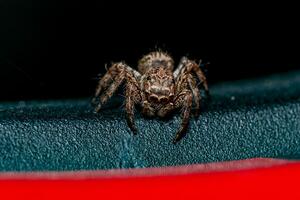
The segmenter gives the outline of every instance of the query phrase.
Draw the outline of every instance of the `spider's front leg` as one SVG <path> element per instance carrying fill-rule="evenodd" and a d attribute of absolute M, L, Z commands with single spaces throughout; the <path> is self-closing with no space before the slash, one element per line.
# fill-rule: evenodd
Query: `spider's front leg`
<path fill-rule="evenodd" d="M 200 65 L 202 61 L 200 59 L 200 63 L 198 64 L 194 61 L 190 60 L 186 57 L 183 57 L 181 60 L 179 65 L 177 69 L 176 69 L 173 74 L 176 81 L 177 80 L 183 75 L 181 74 L 190 74 L 195 73 L 201 84 L 203 84 L 204 89 L 207 95 L 209 96 L 209 92 L 208 85 L 206 78 L 206 77 L 200 68 Z"/>
<path fill-rule="evenodd" d="M 191 89 L 192 92 L 195 105 L 195 111 L 194 115 L 197 117 L 199 116 L 200 104 L 201 97 L 199 88 L 197 86 L 195 78 L 194 78 L 190 73 L 187 77 L 188 84 L 190 89 Z"/>
<path fill-rule="evenodd" d="M 97 105 L 95 111 L 98 113 L 102 105 L 106 103 L 108 99 L 112 97 L 113 94 L 125 79 L 126 83 L 126 100 L 125 107 L 127 115 L 127 121 L 128 125 L 135 134 L 137 130 L 134 124 L 134 107 L 135 103 L 140 102 L 140 95 L 139 91 L 138 80 L 140 77 L 140 73 L 131 68 L 127 65 L 121 62 L 112 65 L 107 72 L 99 82 L 93 102 L 97 102 L 98 97 L 100 101 Z"/>
<path fill-rule="evenodd" d="M 108 86 L 113 83 L 114 85 L 119 86 L 118 82 L 117 80 L 117 84 L 115 83 L 114 82 L 116 78 L 118 80 L 122 82 L 124 78 L 124 69 L 125 67 L 123 63 L 115 63 L 109 68 L 104 76 L 100 79 L 98 84 L 96 90 L 94 97 L 92 100 L 92 103 L 96 105 L 98 104 L 99 108 L 96 109 L 96 113 L 97 112 L 100 110 L 101 106 L 100 101 L 99 103 L 97 99 L 102 95 L 100 94 L 104 91 L 103 90 L 107 89 Z"/>
<path fill-rule="evenodd" d="M 124 63 L 120 62 L 114 64 L 109 68 L 107 72 L 100 80 L 97 87 L 95 95 L 92 101 L 92 103 L 96 104 L 95 112 L 99 112 L 101 108 L 101 106 L 107 102 L 112 96 L 117 89 L 126 78 L 126 81 L 137 82 L 136 78 L 139 78 L 140 74 L 136 71 L 131 68 L 127 65 Z M 99 102 L 98 100 L 99 97 Z"/>
<path fill-rule="evenodd" d="M 189 122 L 190 114 L 192 105 L 193 97 L 192 92 L 189 90 L 185 90 L 178 95 L 176 102 L 176 107 L 182 107 L 182 120 L 181 125 L 178 131 L 177 132 L 175 137 L 173 141 L 174 144 L 178 142 L 185 134 L 187 130 Z"/>
<path fill-rule="evenodd" d="M 127 118 L 127 123 L 129 127 L 135 135 L 137 133 L 137 129 L 134 122 L 134 107 L 136 103 L 141 101 L 140 90 L 139 90 L 137 82 L 132 75 L 129 74 L 127 78 L 126 93 L 126 100 L 125 107 L 127 115 L 126 120 Z"/>

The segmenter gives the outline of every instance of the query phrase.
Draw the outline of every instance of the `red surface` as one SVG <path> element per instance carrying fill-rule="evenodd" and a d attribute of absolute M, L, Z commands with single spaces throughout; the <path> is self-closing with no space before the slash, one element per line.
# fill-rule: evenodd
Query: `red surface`
<path fill-rule="evenodd" d="M 0 180 L 0 195 L 1 199 L 120 199 L 128 199 L 132 200 L 137 199 L 189 199 L 197 197 L 197 199 L 300 199 L 300 163 L 288 163 L 271 167 L 263 168 L 232 171 L 203 173 L 204 172 L 182 175 L 170 175 L 164 176 L 142 177 L 102 178 L 71 180 L 72 179 L 47 180 L 42 178 L 35 180 L 24 180 L 16 178 L 13 180 Z"/>

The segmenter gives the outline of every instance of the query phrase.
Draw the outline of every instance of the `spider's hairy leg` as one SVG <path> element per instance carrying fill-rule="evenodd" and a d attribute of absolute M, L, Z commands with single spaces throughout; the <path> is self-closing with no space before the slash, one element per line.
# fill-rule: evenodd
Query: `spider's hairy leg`
<path fill-rule="evenodd" d="M 104 76 L 99 80 L 94 97 L 92 101 L 93 104 L 97 104 L 97 98 L 100 96 L 101 92 L 111 84 L 111 82 L 113 82 L 115 77 L 123 71 L 122 63 L 115 63 L 109 68 Z"/>
<path fill-rule="evenodd" d="M 185 57 L 183 57 L 183 59 L 182 57 L 178 66 L 173 73 L 173 75 L 175 79 L 176 80 L 177 80 L 179 76 L 183 73 L 183 69 L 186 65 L 185 66 L 187 58 Z"/>
<path fill-rule="evenodd" d="M 140 94 L 138 93 L 139 91 L 138 87 L 137 89 L 137 84 L 133 84 L 132 81 L 133 80 L 127 82 L 126 89 L 126 100 L 125 107 L 127 115 L 126 117 L 128 126 L 132 131 L 135 135 L 137 133 L 137 129 L 134 122 L 134 107 L 136 103 L 141 101 Z"/>
<path fill-rule="evenodd" d="M 189 88 L 190 88 L 192 92 L 195 105 L 195 116 L 197 117 L 199 116 L 200 104 L 201 97 L 199 88 L 197 86 L 195 78 L 190 74 L 189 73 L 188 80 Z"/>
<path fill-rule="evenodd" d="M 201 62 L 201 59 L 198 65 L 195 61 L 190 60 L 186 57 L 183 57 L 180 62 L 178 67 L 177 68 L 174 72 L 173 74 L 175 78 L 176 79 L 177 79 L 183 74 L 188 74 L 192 72 L 194 72 L 203 85 L 204 88 L 207 95 L 209 96 L 209 92 L 208 85 L 206 78 L 206 77 L 200 67 Z"/>
<path fill-rule="evenodd" d="M 98 87 L 97 86 L 95 97 L 93 101 L 96 102 L 96 100 L 99 96 L 100 101 L 97 105 L 95 111 L 98 112 L 101 108 L 102 105 L 106 103 L 109 98 L 111 98 L 114 93 L 121 84 L 129 74 L 130 74 L 135 81 L 134 73 L 136 71 L 134 70 L 127 65 L 121 62 L 113 65 L 99 82 Z M 105 91 L 102 89 L 106 89 Z"/>
<path fill-rule="evenodd" d="M 202 83 L 203 83 L 204 88 L 207 95 L 209 95 L 208 83 L 207 82 L 206 77 L 203 72 L 200 68 L 201 61 L 201 59 L 199 64 L 195 63 L 197 62 L 192 61 L 189 60 L 190 64 L 191 62 L 191 67 L 192 69 L 195 73 L 201 82 Z"/>
<path fill-rule="evenodd" d="M 98 112 L 99 112 L 99 109 L 100 111 L 102 105 L 106 103 L 108 100 L 109 99 L 113 96 L 114 93 L 123 81 L 124 79 L 124 72 L 120 73 L 118 77 L 116 79 L 107 89 L 100 97 L 100 101 L 96 107 L 95 111 Z"/>
<path fill-rule="evenodd" d="M 178 142 L 185 134 L 187 130 L 189 122 L 191 108 L 193 99 L 192 92 L 188 90 L 186 90 L 178 95 L 179 97 L 177 105 L 177 107 L 182 107 L 182 120 L 181 125 L 178 131 L 177 132 L 175 137 L 173 141 L 174 144 Z"/>
<path fill-rule="evenodd" d="M 104 76 L 99 82 L 93 102 L 96 103 L 96 99 L 99 98 L 100 100 L 101 101 L 97 103 L 96 109 L 95 107 L 95 112 L 99 112 L 99 109 L 100 111 L 102 105 L 106 103 L 109 98 L 110 98 L 120 85 L 123 81 L 125 77 L 125 69 L 126 65 L 123 63 L 116 63 L 112 65 Z M 107 89 L 104 92 L 103 89 Z"/>

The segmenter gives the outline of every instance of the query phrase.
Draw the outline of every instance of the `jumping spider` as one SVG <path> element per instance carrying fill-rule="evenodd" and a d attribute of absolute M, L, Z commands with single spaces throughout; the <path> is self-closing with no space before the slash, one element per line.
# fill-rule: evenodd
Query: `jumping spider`
<path fill-rule="evenodd" d="M 175 143 L 181 139 L 187 130 L 192 105 L 194 101 L 196 116 L 199 116 L 200 91 L 197 84 L 197 77 L 204 88 L 207 95 L 209 94 L 206 78 L 200 67 L 201 60 L 199 64 L 185 57 L 182 58 L 176 70 L 173 73 L 174 63 L 173 58 L 166 53 L 159 51 L 155 52 L 151 52 L 140 59 L 138 63 L 138 71 L 133 69 L 123 62 L 115 63 L 108 69 L 106 74 L 101 78 L 96 89 L 95 96 L 92 101 L 96 106 L 95 110 L 97 113 L 101 109 L 101 105 L 105 104 L 125 79 L 126 89 L 126 95 L 125 107 L 127 115 L 127 121 L 128 125 L 134 134 L 138 131 L 134 123 L 134 108 L 135 104 L 140 104 L 142 108 L 142 114 L 149 117 L 158 116 L 162 118 L 170 114 L 173 110 L 181 108 L 182 114 L 182 123 L 173 141 Z"/>

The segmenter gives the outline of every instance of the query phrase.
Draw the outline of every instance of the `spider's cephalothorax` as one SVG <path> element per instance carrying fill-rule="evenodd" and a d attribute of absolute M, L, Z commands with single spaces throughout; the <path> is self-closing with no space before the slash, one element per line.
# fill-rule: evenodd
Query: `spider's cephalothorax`
<path fill-rule="evenodd" d="M 197 84 L 197 78 L 203 86 L 208 95 L 208 88 L 205 76 L 197 63 L 185 57 L 183 57 L 175 71 L 173 71 L 174 67 L 174 61 L 167 53 L 156 51 L 144 56 L 139 62 L 137 71 L 122 62 L 113 64 L 108 70 L 106 74 L 100 79 L 93 102 L 96 104 L 96 113 L 100 110 L 102 104 L 106 103 L 107 101 L 113 94 L 121 83 L 125 80 L 126 82 L 126 98 L 125 107 L 127 114 L 127 121 L 130 128 L 135 134 L 137 130 L 134 121 L 134 108 L 135 104 L 141 105 L 143 114 L 150 117 L 155 116 L 164 117 L 177 109 L 182 108 L 182 122 L 174 140 L 177 143 L 185 133 L 188 126 L 192 104 L 194 102 L 196 109 L 196 116 L 198 114 L 201 95 Z"/>

